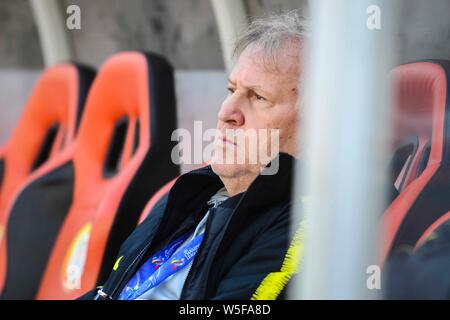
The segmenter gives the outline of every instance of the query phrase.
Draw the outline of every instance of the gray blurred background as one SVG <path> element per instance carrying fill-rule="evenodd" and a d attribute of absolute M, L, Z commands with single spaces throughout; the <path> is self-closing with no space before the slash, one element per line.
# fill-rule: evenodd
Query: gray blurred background
<path fill-rule="evenodd" d="M 204 128 L 215 126 L 217 113 L 222 100 L 226 94 L 226 75 L 217 28 L 210 0 L 61 0 L 64 8 L 73 3 L 81 7 L 81 30 L 69 30 L 69 37 L 76 60 L 98 68 L 107 57 L 118 51 L 140 49 L 150 50 L 165 55 L 176 68 L 176 79 L 178 107 L 178 123 L 181 128 L 192 129 L 194 120 L 204 120 Z M 14 126 L 37 76 L 44 66 L 38 35 L 28 0 L 1 0 L 0 8 L 0 145 L 4 143 Z M 396 48 L 380 48 L 380 50 L 394 50 L 400 63 L 425 58 L 437 58 L 450 59 L 450 0 L 392 0 L 400 3 L 399 29 L 395 33 Z M 300 8 L 307 9 L 307 0 L 245 0 L 245 6 L 251 17 L 287 9 Z"/>

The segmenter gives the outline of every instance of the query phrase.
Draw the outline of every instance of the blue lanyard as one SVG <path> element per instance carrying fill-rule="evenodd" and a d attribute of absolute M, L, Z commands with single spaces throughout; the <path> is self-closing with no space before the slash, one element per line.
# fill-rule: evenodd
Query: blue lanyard
<path fill-rule="evenodd" d="M 165 248 L 156 253 L 144 264 L 127 284 L 121 293 L 118 299 L 121 300 L 133 300 L 140 296 L 149 290 L 155 287 L 172 275 L 182 269 L 192 261 L 198 250 L 203 239 L 204 233 L 201 233 L 189 242 L 180 250 L 177 253 L 173 254 L 181 244 L 185 242 L 189 238 L 189 234 L 185 235 L 171 243 Z"/>

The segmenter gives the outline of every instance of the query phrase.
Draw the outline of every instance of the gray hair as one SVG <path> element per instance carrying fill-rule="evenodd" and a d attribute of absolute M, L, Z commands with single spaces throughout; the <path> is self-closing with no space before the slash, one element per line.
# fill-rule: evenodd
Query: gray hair
<path fill-rule="evenodd" d="M 235 44 L 233 56 L 234 58 L 238 58 L 246 48 L 252 45 L 257 45 L 263 48 L 266 53 L 268 59 L 275 62 L 277 52 L 282 44 L 288 40 L 302 42 L 307 36 L 308 32 L 308 28 L 305 20 L 298 10 L 293 10 L 277 14 L 255 18 L 251 20 L 249 25 L 244 32 L 240 34 Z"/>

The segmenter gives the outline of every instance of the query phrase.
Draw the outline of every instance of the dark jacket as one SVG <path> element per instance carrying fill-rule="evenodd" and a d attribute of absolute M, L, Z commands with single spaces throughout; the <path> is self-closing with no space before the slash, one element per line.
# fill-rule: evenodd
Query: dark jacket
<path fill-rule="evenodd" d="M 429 239 L 419 248 L 414 253 L 412 250 L 400 249 L 393 255 L 387 263 L 383 271 L 384 279 L 384 288 L 387 299 L 450 299 L 450 221 L 440 226 Z"/>
<path fill-rule="evenodd" d="M 227 199 L 211 212 L 208 218 L 203 241 L 185 282 L 180 299 L 249 299 L 269 272 L 279 272 L 290 241 L 290 218 L 292 173 L 294 162 L 290 155 L 280 153 L 278 174 L 272 175 L 260 175 L 255 179 L 246 192 Z M 112 271 L 102 290 L 103 297 L 116 299 L 125 285 L 149 256 L 182 234 L 194 229 L 207 210 L 207 200 L 224 186 L 219 177 L 208 166 L 180 176 L 167 196 L 159 201 L 147 218 L 128 238 L 121 247 L 118 257 L 122 257 L 116 270 Z M 99 289 L 95 289 L 80 298 L 93 299 Z"/>

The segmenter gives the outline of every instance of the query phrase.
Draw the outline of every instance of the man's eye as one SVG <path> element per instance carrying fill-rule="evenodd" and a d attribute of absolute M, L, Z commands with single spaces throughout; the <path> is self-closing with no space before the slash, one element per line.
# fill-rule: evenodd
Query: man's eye
<path fill-rule="evenodd" d="M 234 88 L 229 88 L 231 87 L 227 88 L 227 89 L 230 94 L 232 94 L 236 91 L 235 90 Z"/>
<path fill-rule="evenodd" d="M 266 101 L 267 99 L 257 94 L 255 94 L 255 98 L 258 100 L 262 101 Z"/>

